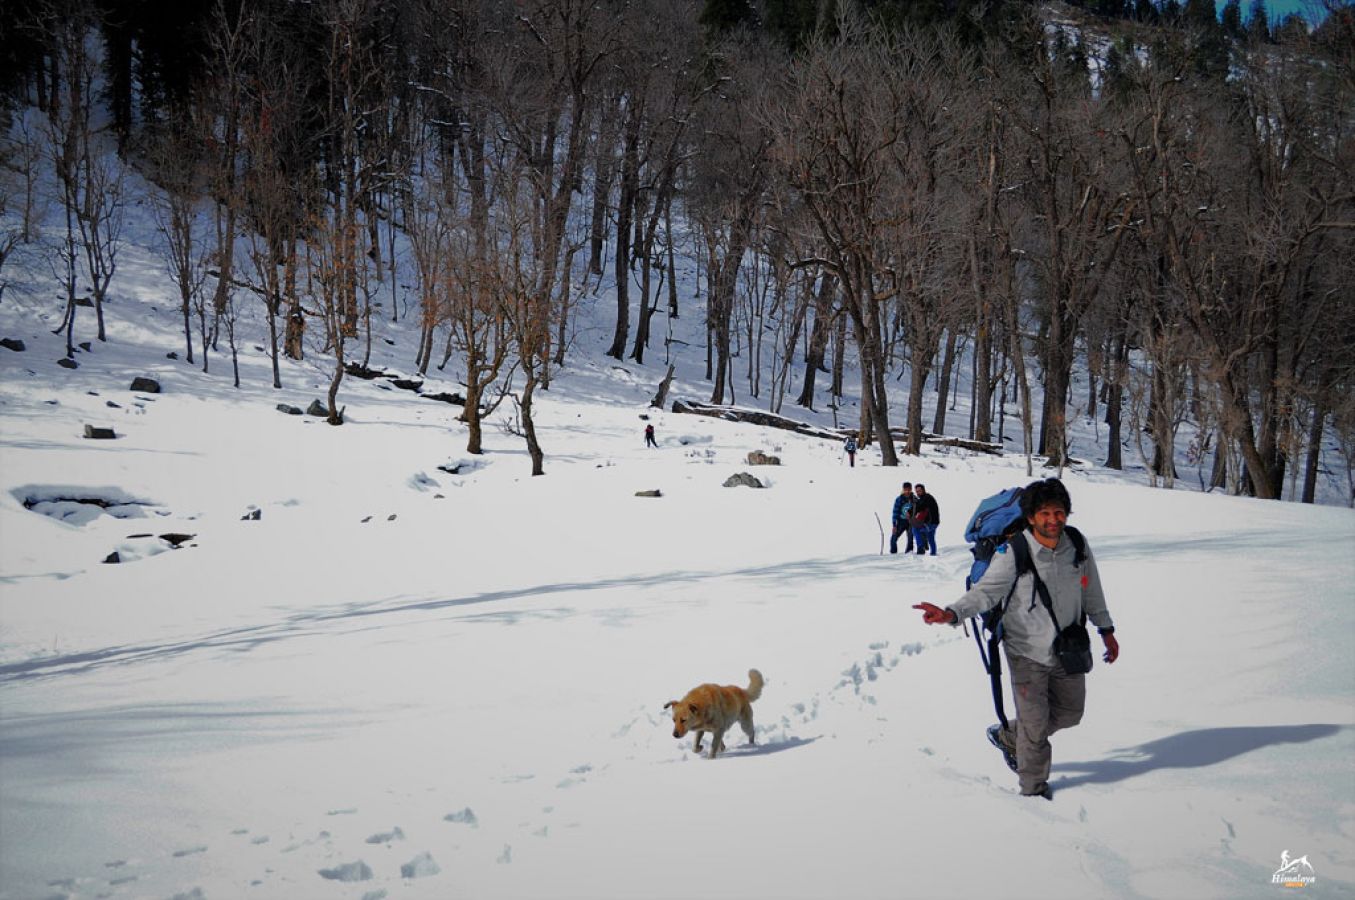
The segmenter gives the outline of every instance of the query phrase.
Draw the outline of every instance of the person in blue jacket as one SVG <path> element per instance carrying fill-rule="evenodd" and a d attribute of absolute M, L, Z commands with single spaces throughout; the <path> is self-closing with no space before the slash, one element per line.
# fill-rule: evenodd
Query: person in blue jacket
<path fill-rule="evenodd" d="M 855 457 L 858 447 L 856 439 L 854 435 L 849 435 L 844 442 L 844 450 L 849 460 L 850 467 L 854 467 L 855 463 Z"/>
<path fill-rule="evenodd" d="M 913 532 L 909 521 L 913 502 L 913 490 L 911 482 L 905 481 L 898 497 L 894 501 L 891 520 L 892 528 L 890 543 L 890 554 L 898 554 L 898 539 L 902 533 L 907 536 L 905 553 L 912 553 L 914 546 Z"/>

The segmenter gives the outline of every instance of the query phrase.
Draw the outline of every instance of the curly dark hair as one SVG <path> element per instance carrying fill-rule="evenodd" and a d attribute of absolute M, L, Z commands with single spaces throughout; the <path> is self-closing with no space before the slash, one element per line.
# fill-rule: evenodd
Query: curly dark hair
<path fill-rule="evenodd" d="M 1020 498 L 1020 507 L 1023 517 L 1028 519 L 1043 506 L 1050 504 L 1061 505 L 1068 514 L 1072 512 L 1071 498 L 1066 488 L 1058 478 L 1049 478 L 1035 481 L 1025 487 Z"/>

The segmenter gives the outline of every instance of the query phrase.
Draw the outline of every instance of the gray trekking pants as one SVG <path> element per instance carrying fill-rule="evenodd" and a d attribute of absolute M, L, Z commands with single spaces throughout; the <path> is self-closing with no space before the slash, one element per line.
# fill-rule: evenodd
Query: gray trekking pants
<path fill-rule="evenodd" d="M 1021 656 L 1007 654 L 1017 706 L 1017 732 L 1015 742 L 1020 788 L 1023 794 L 1034 793 L 1047 783 L 1051 767 L 1051 748 L 1049 737 L 1059 730 L 1077 725 L 1081 720 L 1084 712 L 1086 695 L 1085 675 L 1067 675 L 1059 665 L 1046 666 Z"/>

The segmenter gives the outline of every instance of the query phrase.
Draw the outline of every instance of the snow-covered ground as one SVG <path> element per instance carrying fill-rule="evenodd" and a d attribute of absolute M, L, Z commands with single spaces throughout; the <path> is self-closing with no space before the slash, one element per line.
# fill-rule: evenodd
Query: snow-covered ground
<path fill-rule="evenodd" d="M 23 353 L 0 348 L 0 898 L 358 898 L 1279 897 L 1281 857 L 1307 859 L 1305 896 L 1352 896 L 1355 877 L 1355 512 L 1147 488 L 1137 476 L 1084 465 L 1067 473 L 1078 524 L 1096 550 L 1123 654 L 1091 673 L 1085 722 L 1055 737 L 1054 802 L 1024 799 L 983 732 L 994 716 L 974 642 L 959 630 L 924 626 L 911 604 L 956 598 L 970 563 L 961 529 L 979 498 L 1027 479 L 1024 460 L 933 449 L 897 468 L 883 468 L 873 447 L 848 469 L 836 443 L 647 408 L 662 371 L 605 359 L 607 297 L 586 313 L 571 362 L 538 405 L 548 475 L 532 479 L 522 440 L 492 425 L 483 457 L 468 457 L 457 408 L 376 382 L 344 381 L 345 426 L 276 411 L 320 397 L 327 375 L 312 363 L 288 365 L 282 391 L 271 390 L 257 332 L 247 340 L 243 388 L 231 388 L 228 361 L 214 355 L 211 375 L 183 361 L 168 285 L 152 257 L 131 251 L 109 312 L 110 338 L 62 370 L 52 294 L 36 266 L 0 303 L 0 336 L 25 340 Z M 750 666 L 766 674 L 753 748 L 735 728 L 727 755 L 709 762 L 675 739 L 662 705 L 703 681 L 745 684 Z M 925 482 L 942 505 L 937 558 L 882 554 L 880 527 L 903 478 Z M 382 321 L 376 362 L 411 371 L 411 334 Z M 701 401 L 698 310 L 682 321 L 697 333 L 673 395 Z M 744 456 L 757 448 L 781 456 L 782 467 L 749 468 Z M 766 490 L 721 487 L 740 470 L 764 479 Z M 159 379 L 160 395 L 128 390 L 138 375 Z M 643 415 L 655 422 L 660 448 L 643 447 Z M 116 440 L 84 439 L 85 424 L 113 428 Z M 450 370 L 427 391 L 458 389 Z"/>

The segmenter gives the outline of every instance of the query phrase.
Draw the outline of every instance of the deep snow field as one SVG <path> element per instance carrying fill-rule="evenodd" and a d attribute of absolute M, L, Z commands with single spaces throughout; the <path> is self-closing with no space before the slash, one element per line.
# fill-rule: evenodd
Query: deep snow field
<path fill-rule="evenodd" d="M 1096 664 L 1084 723 L 1054 737 L 1053 803 L 1024 798 L 983 733 L 994 714 L 974 644 L 961 630 L 924 626 L 910 604 L 958 597 L 970 559 L 961 531 L 979 498 L 1028 479 L 1025 461 L 935 448 L 887 469 L 871 447 L 848 469 L 835 442 L 646 408 L 663 371 L 661 341 L 644 367 L 605 358 L 611 297 L 589 301 L 570 361 L 538 405 L 547 475 L 533 479 L 522 441 L 491 422 L 484 456 L 468 456 L 457 408 L 376 382 L 344 380 L 345 426 L 276 411 L 323 396 L 322 363 L 288 364 L 282 391 L 271 390 L 257 321 L 245 335 L 243 387 L 232 388 L 228 358 L 213 354 L 210 375 L 185 362 L 168 283 L 153 256 L 129 250 L 109 308 L 109 339 L 61 370 L 55 292 L 35 262 L 0 302 L 0 336 L 25 340 L 25 352 L 0 349 L 0 898 L 821 898 L 1350 897 L 1355 888 L 1355 511 L 1147 488 L 1142 473 L 1105 471 L 1089 425 L 1066 479 L 1099 565 L 1123 652 L 1115 665 Z M 710 762 L 673 737 L 663 704 L 703 681 L 745 684 L 750 666 L 766 674 L 753 748 L 733 729 L 727 755 Z M 925 482 L 942 505 L 938 557 L 882 556 L 880 527 L 903 478 Z M 697 307 L 679 323 L 694 333 L 670 399 L 705 400 Z M 413 333 L 382 318 L 372 364 L 412 373 Z M 1301 892 L 1274 881 L 1283 857 L 1307 862 L 1286 871 L 1313 879 Z M 766 490 L 721 487 L 740 470 L 763 478 Z M 777 453 L 782 467 L 747 467 L 747 452 Z M 457 390 L 453 362 L 424 391 Z M 116 440 L 85 440 L 85 424 L 114 428 Z M 655 422 L 660 448 L 643 447 L 643 415 Z M 162 394 L 129 391 L 141 375 L 160 380 Z M 85 310 L 76 337 L 93 338 Z M 189 535 L 176 550 L 160 534 Z"/>

